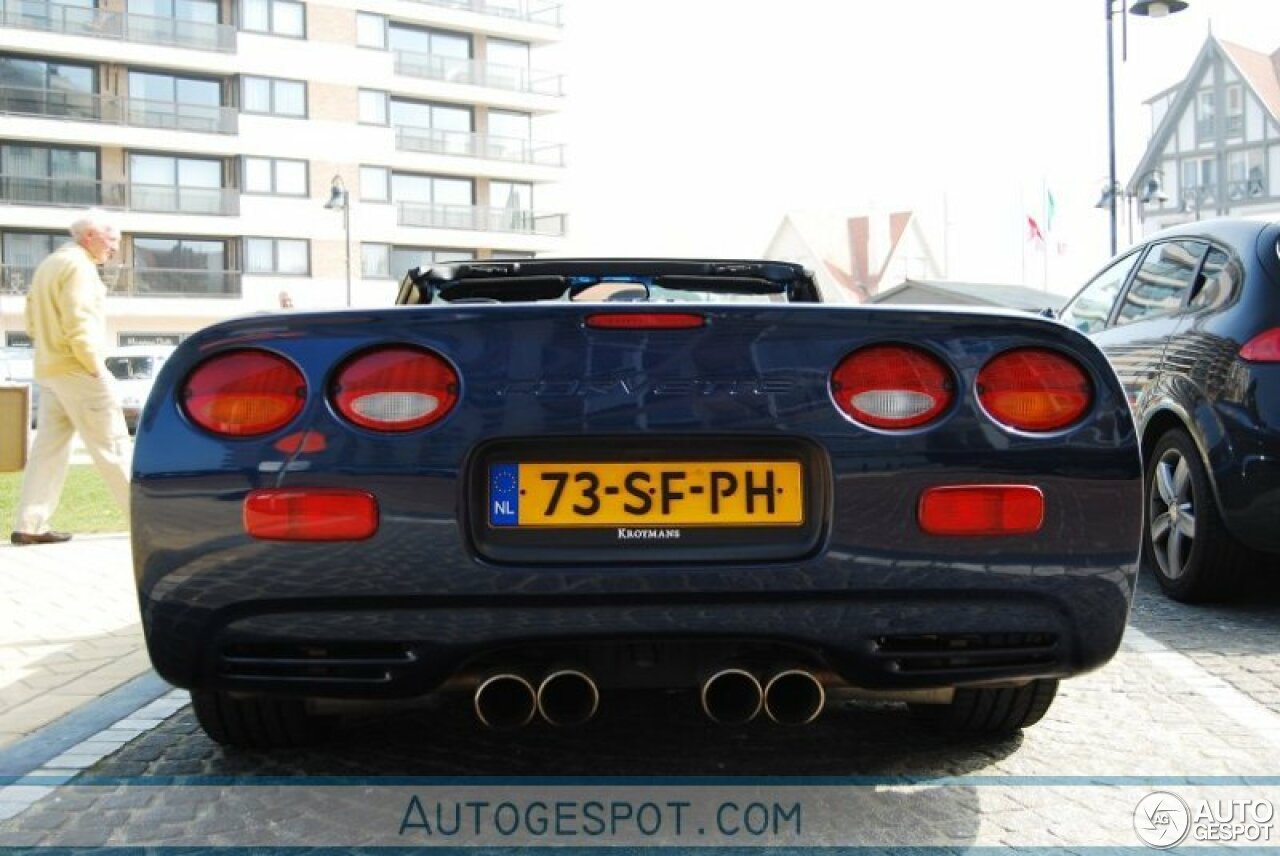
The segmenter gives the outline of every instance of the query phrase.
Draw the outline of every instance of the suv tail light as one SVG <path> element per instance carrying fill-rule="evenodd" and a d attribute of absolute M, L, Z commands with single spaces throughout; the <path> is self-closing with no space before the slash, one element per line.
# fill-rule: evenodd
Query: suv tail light
<path fill-rule="evenodd" d="M 266 351 L 243 349 L 218 354 L 200 364 L 188 377 L 180 391 L 181 406 L 192 421 L 208 431 L 232 437 L 249 437 L 269 433 L 285 426 L 297 416 L 305 402 L 307 390 L 305 378 L 297 367 L 284 357 Z"/>
<path fill-rule="evenodd" d="M 458 376 L 450 364 L 441 356 L 431 351 L 405 346 L 390 346 L 363 352 L 348 360 L 337 372 L 330 391 L 331 401 L 339 413 L 354 424 L 377 431 L 400 432 L 418 429 L 439 421 L 452 409 L 458 399 Z"/>
<path fill-rule="evenodd" d="M 920 348 L 898 345 L 874 345 L 856 351 L 842 360 L 833 371 L 830 381 L 833 398 L 840 410 L 859 423 L 882 429 L 905 429 L 925 425 L 941 414 L 953 401 L 955 385 L 951 373 L 938 358 Z"/>
<path fill-rule="evenodd" d="M 989 415 L 1000 424 L 1014 429 L 1031 432 L 1046 432 L 1066 427 L 1082 417 L 1092 403 L 1093 389 L 1087 374 L 1076 362 L 1057 352 L 1034 348 L 1023 348 L 1004 352 L 988 362 L 977 375 L 977 389 L 979 400 Z"/>
<path fill-rule="evenodd" d="M 1280 362 L 1280 328 L 1273 328 L 1257 335 L 1242 347 L 1240 351 L 1240 358 L 1250 362 L 1269 363 Z"/>

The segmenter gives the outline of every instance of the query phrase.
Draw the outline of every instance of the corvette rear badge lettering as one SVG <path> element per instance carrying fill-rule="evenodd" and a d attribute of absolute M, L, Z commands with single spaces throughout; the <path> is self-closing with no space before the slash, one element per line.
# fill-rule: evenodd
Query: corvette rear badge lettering
<path fill-rule="evenodd" d="M 675 540 L 681 537 L 681 529 L 641 529 L 618 527 L 617 532 L 617 540 Z"/>

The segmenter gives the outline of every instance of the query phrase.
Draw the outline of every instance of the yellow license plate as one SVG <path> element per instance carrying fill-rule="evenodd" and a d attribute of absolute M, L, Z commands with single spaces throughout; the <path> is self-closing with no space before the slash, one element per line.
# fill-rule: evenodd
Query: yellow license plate
<path fill-rule="evenodd" d="M 796 526 L 804 523 L 803 470 L 799 461 L 725 461 L 705 462 L 673 461 L 634 463 L 588 462 L 492 463 L 489 474 L 489 523 L 496 527 L 562 527 L 660 525 L 718 526 Z"/>

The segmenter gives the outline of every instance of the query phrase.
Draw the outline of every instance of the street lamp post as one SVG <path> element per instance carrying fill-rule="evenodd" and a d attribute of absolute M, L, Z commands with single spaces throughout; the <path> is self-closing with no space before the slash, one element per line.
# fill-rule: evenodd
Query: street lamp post
<path fill-rule="evenodd" d="M 345 183 L 340 175 L 335 175 L 331 182 L 331 194 L 329 200 L 324 204 L 326 209 L 341 209 L 343 213 L 346 303 L 347 308 L 351 307 L 351 266 L 350 249 L 351 245 L 349 192 L 345 187 Z"/>
<path fill-rule="evenodd" d="M 1110 231 L 1110 253 L 1113 257 L 1117 251 L 1117 194 L 1113 191 L 1117 187 L 1115 92 L 1114 78 L 1113 21 L 1116 0 L 1104 0 L 1106 9 L 1107 39 L 1108 158 L 1109 162 L 1109 182 L 1107 186 L 1111 189 L 1109 207 Z M 1137 0 L 1127 10 L 1133 14 L 1146 17 L 1157 18 L 1182 11 L 1188 7 L 1188 0 Z M 1126 15 L 1125 7 L 1121 5 L 1120 16 Z"/>

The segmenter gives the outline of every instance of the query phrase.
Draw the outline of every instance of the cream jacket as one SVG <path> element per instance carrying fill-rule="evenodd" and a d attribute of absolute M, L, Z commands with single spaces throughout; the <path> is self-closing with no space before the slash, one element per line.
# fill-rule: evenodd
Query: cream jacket
<path fill-rule="evenodd" d="M 100 374 L 103 370 L 107 344 L 105 321 L 106 288 L 90 255 L 78 244 L 68 243 L 47 257 L 35 270 L 26 303 L 26 329 L 34 344 L 34 376 L 36 380 L 76 373 Z"/>

